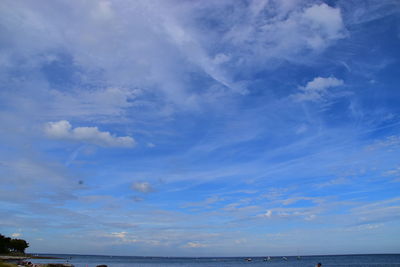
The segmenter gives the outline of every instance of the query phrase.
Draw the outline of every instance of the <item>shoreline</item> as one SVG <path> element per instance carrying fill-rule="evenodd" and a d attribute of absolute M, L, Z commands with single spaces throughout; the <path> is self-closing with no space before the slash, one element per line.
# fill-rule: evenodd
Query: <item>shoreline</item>
<path fill-rule="evenodd" d="M 0 260 L 5 260 L 3 261 L 12 260 L 18 260 L 35 259 L 65 259 L 61 257 L 41 256 L 36 256 L 30 255 L 20 256 L 4 255 L 0 255 Z"/>
<path fill-rule="evenodd" d="M 32 259 L 65 259 L 63 258 L 57 257 L 35 256 L 27 255 L 23 256 L 1 255 L 0 256 L 0 265 L 3 266 L 3 265 L 9 267 L 14 266 L 38 267 L 71 267 L 75 266 L 69 263 L 33 263 L 27 260 Z"/>
<path fill-rule="evenodd" d="M 33 257 L 25 256 L 12 256 L 4 255 L 0 255 L 0 260 L 6 261 L 13 260 L 24 260 L 32 258 Z"/>

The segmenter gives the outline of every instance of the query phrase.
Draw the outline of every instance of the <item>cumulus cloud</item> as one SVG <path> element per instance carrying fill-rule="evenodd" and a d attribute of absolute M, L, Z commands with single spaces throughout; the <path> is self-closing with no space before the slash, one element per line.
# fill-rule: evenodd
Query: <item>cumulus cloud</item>
<path fill-rule="evenodd" d="M 16 238 L 21 236 L 21 233 L 15 233 L 11 234 L 12 237 Z"/>
<path fill-rule="evenodd" d="M 322 91 L 328 88 L 338 86 L 343 84 L 343 81 L 338 79 L 334 77 L 322 78 L 324 77 L 317 77 L 313 80 L 309 82 L 308 82 L 304 88 L 304 90 L 309 91 Z"/>
<path fill-rule="evenodd" d="M 301 92 L 291 96 L 297 101 L 312 101 L 316 102 L 322 100 L 329 93 L 328 89 L 340 86 L 344 84 L 343 80 L 338 79 L 334 77 L 326 77 L 328 78 L 321 77 L 317 77 L 310 81 L 304 86 L 300 86 L 299 89 Z"/>
<path fill-rule="evenodd" d="M 241 63 L 243 66 L 243 61 L 251 64 L 257 62 L 262 63 L 269 59 L 292 61 L 300 61 L 303 55 L 311 55 L 322 51 L 335 41 L 345 37 L 345 30 L 340 9 L 328 6 L 327 4 L 316 4 L 306 7 L 300 2 L 288 4 L 288 1 L 268 1 L 261 4 L 257 1 L 251 3 L 247 15 L 241 14 L 238 10 L 236 21 L 232 17 L 233 24 L 229 31 L 223 36 L 223 40 L 233 44 L 235 52 L 232 55 L 241 57 Z M 267 63 L 271 66 L 271 60 Z"/>
<path fill-rule="evenodd" d="M 132 185 L 132 189 L 135 191 L 143 193 L 148 193 L 154 191 L 154 190 L 150 183 L 146 182 L 134 182 Z"/>
<path fill-rule="evenodd" d="M 318 4 L 310 7 L 305 10 L 302 16 L 308 22 L 311 27 L 319 33 L 319 34 L 308 39 L 308 44 L 312 47 L 317 48 L 322 45 L 326 45 L 326 42 L 344 37 L 343 32 L 343 24 L 340 9 L 331 7 L 326 4 Z"/>
<path fill-rule="evenodd" d="M 44 130 L 45 134 L 49 137 L 54 139 L 65 140 L 70 140 L 74 141 L 87 143 L 105 147 L 132 147 L 135 145 L 135 141 L 131 136 L 118 137 L 113 135 L 108 132 L 104 132 L 100 131 L 97 127 L 79 127 L 73 128 L 69 122 L 65 120 L 54 122 L 49 122 L 45 125 Z"/>

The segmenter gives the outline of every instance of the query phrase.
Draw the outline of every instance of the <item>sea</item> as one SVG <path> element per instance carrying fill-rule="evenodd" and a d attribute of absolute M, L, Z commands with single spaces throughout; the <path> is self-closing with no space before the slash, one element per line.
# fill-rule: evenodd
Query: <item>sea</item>
<path fill-rule="evenodd" d="M 318 263 L 322 263 L 322 267 L 332 267 L 336 266 L 345 267 L 391 267 L 400 266 L 400 254 L 378 254 L 356 255 L 336 255 L 314 256 L 277 256 L 268 258 L 266 257 L 201 257 L 197 258 L 193 257 L 149 257 L 127 256 L 111 256 L 89 255 L 53 254 L 37 254 L 41 256 L 55 257 L 60 259 L 34 259 L 28 260 L 34 263 L 68 263 L 72 264 L 76 267 L 95 267 L 98 265 L 106 265 L 109 267 L 125 267 L 132 266 L 155 267 L 165 266 L 170 267 L 182 267 L 186 266 L 205 267 L 230 266 L 269 267 L 279 266 L 296 267 L 313 267 Z"/>

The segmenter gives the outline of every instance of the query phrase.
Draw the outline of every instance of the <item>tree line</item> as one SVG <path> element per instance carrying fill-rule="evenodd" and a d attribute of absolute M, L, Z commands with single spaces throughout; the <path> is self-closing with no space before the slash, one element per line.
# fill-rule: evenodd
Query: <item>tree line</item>
<path fill-rule="evenodd" d="M 25 249 L 29 247 L 29 243 L 22 239 L 13 239 L 9 237 L 3 236 L 5 235 L 0 234 L 0 254 L 17 253 L 25 253 Z"/>

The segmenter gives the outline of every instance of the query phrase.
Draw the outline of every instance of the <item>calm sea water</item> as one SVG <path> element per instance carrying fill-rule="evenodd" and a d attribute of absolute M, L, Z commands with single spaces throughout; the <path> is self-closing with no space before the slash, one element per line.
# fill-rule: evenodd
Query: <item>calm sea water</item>
<path fill-rule="evenodd" d="M 91 267 L 102 264 L 106 264 L 110 267 L 124 267 L 133 266 L 156 267 L 165 266 L 169 267 L 184 266 L 206 267 L 229 266 L 270 267 L 278 266 L 297 267 L 314 267 L 316 263 L 321 262 L 323 267 L 332 267 L 336 266 L 345 267 L 382 267 L 380 266 L 391 267 L 400 266 L 400 254 L 358 255 L 313 256 L 303 256 L 298 259 L 295 257 L 287 257 L 287 261 L 280 257 L 271 257 L 271 261 L 263 261 L 264 257 L 253 257 L 251 262 L 247 262 L 244 257 L 199 258 L 159 257 L 140 257 L 118 256 L 103 256 L 81 255 L 49 254 L 39 254 L 44 257 L 44 255 L 63 258 L 64 259 L 33 259 L 32 262 L 37 263 L 66 263 L 67 261 L 77 267 Z"/>

